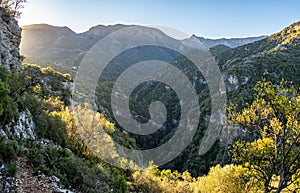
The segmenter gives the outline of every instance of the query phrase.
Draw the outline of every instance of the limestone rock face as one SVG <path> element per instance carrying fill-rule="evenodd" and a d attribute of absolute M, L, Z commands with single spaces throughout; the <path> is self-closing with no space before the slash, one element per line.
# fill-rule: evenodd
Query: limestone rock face
<path fill-rule="evenodd" d="M 20 62 L 19 47 L 21 39 L 21 29 L 18 25 L 17 21 L 7 13 L 4 9 L 0 7 L 0 66 L 3 66 L 11 72 L 17 70 L 22 69 L 22 66 Z M 35 140 L 34 128 L 34 124 L 30 113 L 27 109 L 23 112 L 20 112 L 18 119 L 12 120 L 10 124 L 0 127 L 0 135 L 6 138 L 15 139 L 28 139 Z"/>
<path fill-rule="evenodd" d="M 24 139 L 35 140 L 36 138 L 34 130 L 35 125 L 32 119 L 31 113 L 27 110 L 23 112 L 21 112 L 19 113 L 19 117 L 16 121 L 14 120 L 3 128 L 1 129 L 0 127 L 0 135 L 1 135 L 6 138 L 13 139 L 18 139 L 16 140 Z"/>
<path fill-rule="evenodd" d="M 227 88 L 227 91 L 230 92 L 237 90 L 239 86 L 239 81 L 236 75 L 234 74 L 230 74 L 227 79 L 227 86 L 226 84 Z"/>
<path fill-rule="evenodd" d="M 19 47 L 21 39 L 21 29 L 18 25 L 17 21 L 7 13 L 4 9 L 0 7 L 0 66 L 4 66 L 6 68 L 10 71 L 22 68 L 22 66 L 19 59 L 20 58 L 19 51 Z"/>

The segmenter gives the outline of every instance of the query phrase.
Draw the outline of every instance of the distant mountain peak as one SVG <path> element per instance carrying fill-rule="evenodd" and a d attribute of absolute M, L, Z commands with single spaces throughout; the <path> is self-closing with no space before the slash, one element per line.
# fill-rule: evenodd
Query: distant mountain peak
<path fill-rule="evenodd" d="M 132 26 L 130 25 L 117 24 L 113 25 L 97 25 L 92 27 L 87 31 L 81 34 L 84 35 L 94 35 L 103 37 L 114 31 L 127 27 Z"/>
<path fill-rule="evenodd" d="M 22 28 L 26 29 L 30 28 L 31 29 L 64 29 L 72 31 L 71 29 L 66 26 L 54 26 L 47 24 L 41 23 L 43 24 L 35 24 L 22 26 Z"/>
<path fill-rule="evenodd" d="M 92 26 L 88 31 L 100 29 L 107 28 L 121 28 L 119 27 L 123 28 L 121 27 L 127 27 L 131 25 L 118 24 L 112 25 L 104 25 L 98 24 L 100 25 Z"/>
<path fill-rule="evenodd" d="M 47 24 L 34 24 L 30 25 L 27 25 L 20 27 L 24 30 L 35 30 L 35 31 L 39 30 L 52 31 L 56 31 L 62 33 L 73 35 L 77 34 L 76 33 L 66 26 L 54 26 Z"/>
<path fill-rule="evenodd" d="M 194 34 L 193 34 L 190 39 L 196 38 L 207 48 L 211 48 L 219 44 L 222 45 L 229 46 L 227 47 L 233 48 L 247 44 L 252 43 L 259 40 L 266 38 L 266 36 L 251 37 L 243 38 L 227 38 L 213 39 L 201 37 L 199 37 Z"/>

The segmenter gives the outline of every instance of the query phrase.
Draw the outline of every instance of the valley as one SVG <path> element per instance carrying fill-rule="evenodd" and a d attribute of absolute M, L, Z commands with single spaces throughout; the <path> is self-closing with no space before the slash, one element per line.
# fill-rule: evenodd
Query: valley
<path fill-rule="evenodd" d="M 0 3 L 0 189 L 3 193 L 44 192 L 73 193 L 98 192 L 131 193 L 254 193 L 296 193 L 300 191 L 300 27 L 300 21 L 288 24 L 278 32 L 265 35 L 231 38 L 206 38 L 195 34 L 186 39 L 175 39 L 157 28 L 134 24 L 94 25 L 84 32 L 76 33 L 69 27 L 62 27 L 46 24 L 33 24 L 20 27 L 18 21 L 21 14 L 19 10 L 25 1 L 2 1 Z"/>

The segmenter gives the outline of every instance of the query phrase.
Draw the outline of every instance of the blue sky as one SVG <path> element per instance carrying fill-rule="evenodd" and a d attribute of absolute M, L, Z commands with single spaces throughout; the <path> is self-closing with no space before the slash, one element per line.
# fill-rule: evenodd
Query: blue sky
<path fill-rule="evenodd" d="M 235 0 L 140 0 L 42 0 L 29 0 L 29 3 L 25 4 L 22 17 L 19 21 L 20 25 L 26 25 L 40 23 L 45 23 L 58 26 L 67 26 L 76 32 L 82 32 L 87 30 L 92 26 L 101 24 L 107 25 L 120 23 L 129 24 L 156 25 L 165 26 L 177 29 L 186 33 L 210 38 L 231 37 L 244 37 L 262 35 L 268 35 L 278 31 L 290 24 L 300 20 L 300 0 L 253 0 L 251 1 Z"/>

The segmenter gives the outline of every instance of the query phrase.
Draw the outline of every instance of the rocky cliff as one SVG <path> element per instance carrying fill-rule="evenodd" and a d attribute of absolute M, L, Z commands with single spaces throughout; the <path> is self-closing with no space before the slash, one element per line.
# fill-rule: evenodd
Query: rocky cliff
<path fill-rule="evenodd" d="M 33 160 L 30 160 L 29 152 L 34 151 L 36 143 L 42 149 L 58 149 L 62 152 L 64 149 L 50 140 L 37 137 L 37 125 L 34 119 L 34 114 L 30 111 L 28 106 L 23 103 L 26 97 L 20 90 L 25 89 L 26 91 L 28 85 L 23 82 L 30 81 L 24 78 L 24 74 L 31 75 L 31 78 L 35 77 L 34 81 L 39 81 L 45 88 L 49 92 L 53 91 L 56 95 L 61 95 L 66 96 L 67 84 L 62 80 L 66 79 L 62 74 L 56 73 L 49 68 L 42 71 L 39 67 L 31 67 L 32 74 L 29 73 L 29 68 L 22 66 L 20 58 L 19 49 L 21 38 L 21 29 L 18 25 L 17 21 L 7 13 L 4 9 L 0 7 L 0 86 L 2 85 L 0 92 L 0 102 L 3 111 L 0 117 L 0 193 L 20 193 L 25 192 L 48 193 L 54 192 L 65 193 L 67 192 L 72 193 L 72 191 L 63 188 L 62 184 L 59 178 L 53 175 L 46 175 L 39 170 L 39 172 L 33 168 Z M 7 115 L 14 111 L 13 119 Z M 34 86 L 36 82 L 32 81 L 30 86 Z M 36 76 L 42 76 L 43 75 L 44 79 L 40 79 Z M 15 106 L 9 105 L 16 101 Z M 22 103 L 18 100 L 22 98 Z M 49 78 L 52 74 L 53 78 Z M 4 70 L 3 67 L 9 71 Z"/>
<path fill-rule="evenodd" d="M 0 192 L 20 192 L 17 184 L 18 184 L 17 179 L 9 175 L 9 163 L 4 163 L 8 156 L 7 154 L 12 146 L 11 141 L 12 139 L 19 140 L 27 139 L 31 140 L 35 140 L 36 138 L 34 131 L 34 125 L 31 114 L 28 110 L 22 111 L 24 112 L 19 112 L 19 116 L 7 124 L 2 124 L 3 120 L 0 120 L 0 134 L 1 148 L 2 155 L 0 155 Z M 17 21 L 7 13 L 4 9 L 0 7 L 0 67 L 4 67 L 10 72 L 20 72 L 22 66 L 20 60 L 19 47 L 21 39 L 21 29 L 18 25 Z M 2 80 L 0 76 L 0 83 Z M 0 100 L 5 100 L 1 98 Z"/>
<path fill-rule="evenodd" d="M 18 25 L 17 21 L 7 13 L 4 9 L 0 7 L 0 65 L 7 69 L 11 72 L 17 70 L 17 71 L 23 68 L 20 61 L 19 47 L 21 40 L 21 29 Z M 0 135 L 6 138 L 18 138 L 16 139 L 24 138 L 35 139 L 33 131 L 34 125 L 29 111 L 27 110 L 23 112 L 20 112 L 18 120 L 13 120 L 10 124 L 0 127 Z"/>
<path fill-rule="evenodd" d="M 4 66 L 6 68 L 10 71 L 14 70 L 12 69 L 17 69 L 22 68 L 22 66 L 20 62 L 19 47 L 21 39 L 21 29 L 18 25 L 16 20 L 10 16 L 7 12 L 5 12 L 3 8 L 0 7 L 0 66 Z"/>

